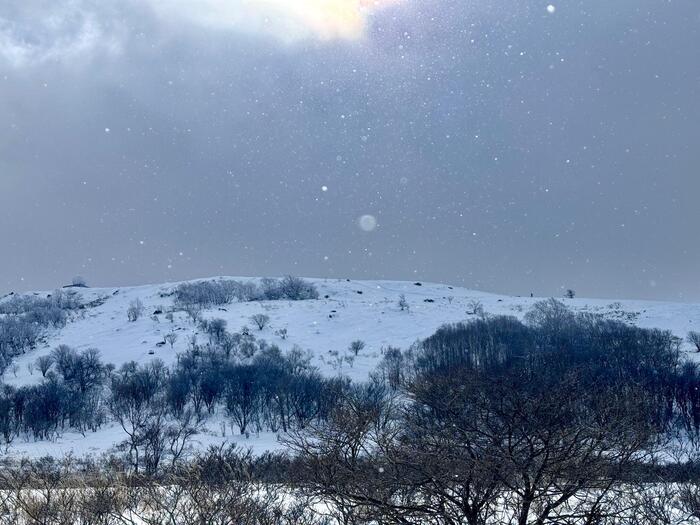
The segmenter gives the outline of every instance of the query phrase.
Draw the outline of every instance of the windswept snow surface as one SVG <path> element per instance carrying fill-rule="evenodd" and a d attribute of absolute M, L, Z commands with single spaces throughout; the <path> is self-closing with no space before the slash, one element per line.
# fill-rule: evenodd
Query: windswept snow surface
<path fill-rule="evenodd" d="M 227 321 L 229 331 L 234 332 L 246 325 L 256 337 L 278 345 L 284 352 L 296 345 L 309 352 L 313 363 L 327 376 L 342 374 L 362 381 L 380 363 L 382 347 L 395 346 L 404 349 L 417 340 L 429 336 L 442 324 L 470 319 L 474 301 L 480 301 L 486 313 L 522 317 L 532 304 L 542 298 L 503 296 L 440 284 L 393 281 L 373 281 L 310 279 L 318 288 L 320 299 L 304 301 L 267 301 L 232 304 L 203 311 L 203 318 L 221 318 Z M 51 333 L 42 346 L 16 359 L 16 375 L 11 369 L 5 372 L 3 381 L 14 386 L 41 381 L 40 372 L 28 370 L 28 365 L 60 344 L 65 344 L 79 350 L 98 348 L 104 361 L 118 366 L 131 360 L 145 363 L 157 357 L 169 365 L 176 360 L 176 355 L 187 347 L 188 340 L 198 329 L 183 312 L 175 311 L 172 324 L 164 315 L 152 316 L 156 310 L 169 311 L 174 307 L 172 292 L 180 282 L 136 287 L 106 288 L 75 288 L 85 302 L 104 300 L 99 306 L 87 309 L 64 328 Z M 562 300 L 574 310 L 598 313 L 643 327 L 667 329 L 682 338 L 691 330 L 700 330 L 700 304 L 575 298 Z M 95 433 L 82 434 L 67 432 L 52 442 L 16 439 L 9 449 L 11 456 L 80 455 L 106 452 L 125 437 L 122 430 L 113 423 Z M 230 427 L 222 430 L 223 417 L 215 417 L 208 424 L 207 430 L 196 437 L 197 444 L 203 446 L 232 440 L 259 452 L 279 447 L 275 434 L 253 435 L 248 439 L 232 434 Z M 332 352 L 344 353 L 352 341 L 359 339 L 367 344 L 351 365 L 336 366 Z M 145 314 L 135 322 L 127 322 L 127 308 L 137 298 L 144 302 Z M 250 320 L 250 316 L 262 312 L 270 317 L 270 324 L 260 332 Z M 168 345 L 156 346 L 170 331 L 179 335 L 173 348 Z M 400 294 L 405 294 L 410 310 L 402 311 L 398 305 Z M 288 335 L 285 340 L 274 332 L 287 328 Z M 252 278 L 230 277 L 242 281 L 256 280 Z M 687 345 L 683 348 L 693 357 L 692 349 Z M 51 292 L 33 292 L 40 296 Z"/>

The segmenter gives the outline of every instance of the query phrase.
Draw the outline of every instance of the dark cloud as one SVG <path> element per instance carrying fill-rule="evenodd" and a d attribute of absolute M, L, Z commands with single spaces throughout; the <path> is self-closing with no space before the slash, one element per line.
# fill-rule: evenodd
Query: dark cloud
<path fill-rule="evenodd" d="M 693 235 L 699 221 L 700 167 L 700 9 L 695 1 L 624 0 L 620 2 L 566 1 L 550 15 L 544 2 L 491 0 L 476 6 L 457 1 L 406 2 L 371 15 L 364 37 L 323 40 L 311 34 L 279 39 L 268 29 L 252 31 L 166 16 L 139 3 L 124 3 L 119 10 L 90 2 L 6 2 L 0 9 L 0 222 L 3 231 L 0 287 L 8 289 L 51 288 L 81 273 L 93 284 L 135 284 L 218 274 L 263 275 L 290 273 L 318 276 L 436 280 L 508 293 L 560 294 L 565 285 L 584 295 L 700 300 L 700 248 Z M 374 215 L 378 227 L 367 233 L 357 223 L 362 215 Z"/>

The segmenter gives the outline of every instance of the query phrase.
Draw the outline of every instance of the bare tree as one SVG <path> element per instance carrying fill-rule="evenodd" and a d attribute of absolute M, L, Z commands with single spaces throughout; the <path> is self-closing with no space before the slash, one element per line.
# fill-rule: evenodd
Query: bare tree
<path fill-rule="evenodd" d="M 118 447 L 125 452 L 131 466 L 137 474 L 142 468 L 149 474 L 157 471 L 166 449 L 165 434 L 167 427 L 168 406 L 164 398 L 166 390 L 167 372 L 161 361 L 155 361 L 141 368 L 134 362 L 125 364 L 112 378 L 111 393 L 108 403 L 111 414 L 127 435 L 127 439 Z"/>
<path fill-rule="evenodd" d="M 359 352 L 363 350 L 364 349 L 366 345 L 365 344 L 362 340 L 354 340 L 350 345 L 349 350 L 355 355 L 353 356 L 358 356 Z"/>
<path fill-rule="evenodd" d="M 131 302 L 127 310 L 127 317 L 130 322 L 134 322 L 138 320 L 144 312 L 145 308 L 141 300 L 138 298 Z"/>
<path fill-rule="evenodd" d="M 264 314 L 254 314 L 250 319 L 258 328 L 261 331 L 267 326 L 270 320 L 270 317 Z"/>
<path fill-rule="evenodd" d="M 51 355 L 44 355 L 37 358 L 36 363 L 37 368 L 39 369 L 43 377 L 46 377 L 48 370 L 53 366 L 54 360 Z"/>
<path fill-rule="evenodd" d="M 399 297 L 398 305 L 401 311 L 408 311 L 409 309 L 409 304 L 404 294 L 401 294 Z"/>
<path fill-rule="evenodd" d="M 174 346 L 174 345 L 178 338 L 178 337 L 177 333 L 172 332 L 167 334 L 164 337 L 165 342 L 167 342 L 170 346 L 172 350 Z"/>
<path fill-rule="evenodd" d="M 224 319 L 216 318 L 202 323 L 202 325 L 205 331 L 209 336 L 211 342 L 221 343 L 223 337 L 226 332 L 227 323 Z"/>
<path fill-rule="evenodd" d="M 697 352 L 700 352 L 700 332 L 694 331 L 690 331 L 687 335 L 687 341 L 695 346 Z"/>
<path fill-rule="evenodd" d="M 201 315 L 202 310 L 202 306 L 197 303 L 189 303 L 184 306 L 183 309 L 192 322 L 196 324 L 199 319 Z"/>
<path fill-rule="evenodd" d="M 467 314 L 476 316 L 483 317 L 485 312 L 483 305 L 480 300 L 474 299 L 469 301 L 468 305 Z"/>
<path fill-rule="evenodd" d="M 384 355 L 384 356 L 379 366 L 379 370 L 385 380 L 391 389 L 396 390 L 403 384 L 404 374 L 404 357 L 400 348 L 390 346 L 382 350 Z"/>

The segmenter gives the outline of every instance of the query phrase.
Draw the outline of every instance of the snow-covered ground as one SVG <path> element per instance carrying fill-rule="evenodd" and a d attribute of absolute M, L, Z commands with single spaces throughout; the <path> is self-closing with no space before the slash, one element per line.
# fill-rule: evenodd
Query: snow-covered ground
<path fill-rule="evenodd" d="M 234 332 L 247 325 L 256 336 L 287 350 L 296 345 L 310 352 L 314 364 L 326 375 L 343 374 L 359 380 L 366 378 L 381 360 L 381 348 L 389 345 L 406 348 L 416 340 L 430 335 L 442 324 L 470 319 L 474 301 L 479 301 L 487 313 L 522 317 L 532 304 L 542 298 L 503 296 L 440 284 L 391 281 L 371 281 L 310 279 L 318 288 L 320 299 L 309 301 L 268 301 L 232 304 L 202 312 L 204 318 L 221 318 L 227 321 L 229 331 Z M 158 357 L 167 364 L 176 360 L 176 354 L 186 348 L 189 337 L 197 333 L 197 328 L 183 312 L 175 312 L 172 324 L 162 313 L 155 321 L 152 315 L 156 310 L 169 311 L 173 306 L 172 292 L 179 282 L 135 287 L 76 289 L 86 302 L 102 299 L 102 304 L 84 311 L 84 315 L 71 321 L 65 328 L 49 335 L 44 345 L 16 359 L 17 369 L 6 371 L 3 379 L 7 384 L 17 385 L 40 381 L 40 372 L 29 370 L 28 365 L 60 344 L 66 344 L 79 350 L 99 348 L 104 362 L 120 365 L 131 360 L 143 363 Z M 681 338 L 690 330 L 700 330 L 700 305 L 649 301 L 619 301 L 577 298 L 562 300 L 574 310 L 596 312 L 643 327 L 669 329 Z M 72 451 L 78 454 L 104 451 L 124 437 L 118 427 L 110 425 L 93 434 L 66 433 L 54 442 L 15 441 L 9 450 L 12 455 L 59 455 Z M 343 355 L 351 342 L 358 339 L 367 343 L 352 365 L 337 366 L 333 351 Z M 222 437 L 221 422 L 216 419 L 209 424 L 209 432 L 197 437 L 202 445 L 232 439 L 230 427 Z M 245 439 L 237 436 L 233 439 L 259 450 L 275 447 L 276 436 L 268 434 Z M 131 302 L 138 298 L 145 304 L 145 314 L 135 322 L 127 322 L 127 310 Z M 270 316 L 270 324 L 259 332 L 249 318 L 258 312 Z M 157 344 L 171 331 L 179 335 L 173 348 Z M 405 294 L 410 309 L 402 311 L 398 305 L 400 294 Z M 279 329 L 288 329 L 286 340 L 276 334 Z M 691 348 L 688 344 L 684 348 L 692 358 Z M 251 279 L 237 277 L 243 282 Z"/>

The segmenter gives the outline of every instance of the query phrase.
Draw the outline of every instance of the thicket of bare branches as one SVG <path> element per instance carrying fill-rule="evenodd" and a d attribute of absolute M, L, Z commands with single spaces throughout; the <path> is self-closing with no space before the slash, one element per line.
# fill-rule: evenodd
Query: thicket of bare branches
<path fill-rule="evenodd" d="M 189 462 L 183 463 L 159 476 L 142 476 L 105 465 L 83 465 L 70 460 L 59 462 L 47 459 L 33 462 L 27 461 L 0 471 L 0 523 L 28 525 L 224 525 L 326 525 L 326 521 L 298 499 L 293 498 L 290 490 L 279 484 L 261 482 L 257 466 L 260 462 L 248 453 L 232 448 L 213 448 Z"/>
<path fill-rule="evenodd" d="M 528 325 L 511 318 L 486 318 L 466 324 L 446 326 L 405 354 L 392 352 L 373 384 L 352 388 L 335 408 L 330 417 L 291 434 L 286 443 L 301 459 L 296 485 L 311 501 L 331 503 L 328 514 L 340 523 L 356 525 L 374 523 L 468 525 L 670 524 L 699 523 L 698 468 L 692 464 L 686 477 L 653 466 L 656 458 L 668 456 L 671 429 L 682 434 L 681 440 L 693 440 L 693 418 L 681 414 L 687 405 L 682 368 L 678 355 L 679 341 L 666 332 L 643 330 L 586 316 L 576 316 L 557 301 L 542 303 L 527 317 Z M 667 388 L 676 384 L 676 394 Z"/>

